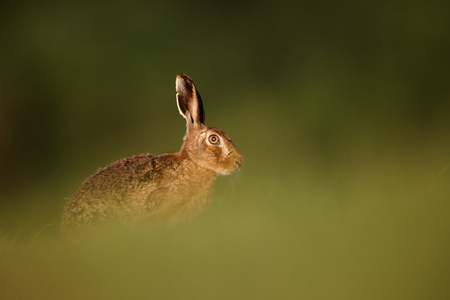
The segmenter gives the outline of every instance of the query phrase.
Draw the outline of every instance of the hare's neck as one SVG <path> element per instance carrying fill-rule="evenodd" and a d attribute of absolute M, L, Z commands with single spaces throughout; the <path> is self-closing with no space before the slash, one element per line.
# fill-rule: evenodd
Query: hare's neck
<path fill-rule="evenodd" d="M 177 153 L 181 162 L 181 167 L 182 167 L 185 178 L 193 184 L 196 185 L 203 186 L 203 188 L 208 188 L 213 186 L 217 177 L 217 173 L 212 170 L 199 165 L 190 158 L 187 152 L 183 147 L 179 153 Z"/>
<path fill-rule="evenodd" d="M 183 161 L 187 159 L 190 159 L 188 153 L 188 149 L 187 151 L 186 146 L 184 142 L 179 152 L 177 153 L 176 153 L 179 157 L 180 160 Z"/>

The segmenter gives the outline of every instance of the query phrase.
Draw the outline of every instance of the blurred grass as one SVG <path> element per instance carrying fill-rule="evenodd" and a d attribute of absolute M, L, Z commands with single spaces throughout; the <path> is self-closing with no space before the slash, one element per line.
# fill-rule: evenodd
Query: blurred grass
<path fill-rule="evenodd" d="M 142 298 L 249 299 L 297 298 L 320 299 L 382 299 L 386 298 L 405 299 L 446 298 L 448 294 L 450 231 L 448 194 L 450 174 L 433 159 L 421 158 L 420 163 L 414 163 L 414 157 L 394 157 L 387 161 L 384 157 L 369 159 L 349 159 L 331 173 L 293 165 L 293 170 L 280 172 L 270 164 L 268 168 L 249 158 L 245 169 L 235 178 L 220 178 L 215 206 L 194 224 L 172 228 L 133 229 L 128 231 L 113 230 L 87 236 L 76 244 L 40 236 L 25 245 L 15 245 L 10 241 L 3 239 L 0 249 L 1 274 L 0 289 L 5 299 L 93 298 Z"/>
<path fill-rule="evenodd" d="M 450 161 L 449 14 L 448 7 L 437 2 L 413 1 L 406 4 L 344 1 L 282 2 L 149 2 L 93 1 L 39 2 L 26 1 L 1 4 L 0 15 L 0 109 L 0 299 L 101 299 L 106 298 L 281 299 L 444 299 L 449 297 L 450 209 Z M 85 177 L 114 160 L 137 153 L 178 151 L 184 134 L 184 123 L 175 106 L 174 77 L 183 71 L 194 79 L 204 100 L 207 124 L 227 131 L 245 157 L 244 169 L 235 176 L 218 179 L 214 207 L 193 224 L 172 228 L 143 228 L 126 231 L 114 229 L 83 238 L 77 245 L 60 240 L 58 230 L 64 199 L 72 194 Z"/>

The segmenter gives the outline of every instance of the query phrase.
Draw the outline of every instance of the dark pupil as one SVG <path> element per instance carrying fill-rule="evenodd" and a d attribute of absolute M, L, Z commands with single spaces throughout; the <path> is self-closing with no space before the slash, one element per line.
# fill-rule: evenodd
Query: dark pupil
<path fill-rule="evenodd" d="M 217 137 L 213 136 L 212 135 L 211 140 L 212 142 L 216 142 L 217 141 Z"/>

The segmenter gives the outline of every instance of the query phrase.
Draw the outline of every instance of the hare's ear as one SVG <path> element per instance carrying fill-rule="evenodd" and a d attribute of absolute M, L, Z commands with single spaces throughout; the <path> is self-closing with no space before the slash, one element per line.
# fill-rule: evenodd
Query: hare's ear
<path fill-rule="evenodd" d="M 204 123 L 205 115 L 201 98 L 195 87 L 193 82 L 187 75 L 183 74 L 181 76 L 177 75 L 176 78 L 176 89 L 177 93 L 176 95 L 178 108 L 181 115 L 186 119 L 188 126 L 197 126 Z"/>

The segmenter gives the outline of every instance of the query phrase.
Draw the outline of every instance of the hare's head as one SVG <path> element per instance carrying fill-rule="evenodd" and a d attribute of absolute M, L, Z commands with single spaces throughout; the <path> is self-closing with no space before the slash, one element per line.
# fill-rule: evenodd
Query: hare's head
<path fill-rule="evenodd" d="M 187 131 L 184 139 L 184 143 L 183 147 L 190 159 L 199 165 L 223 175 L 231 174 L 239 169 L 243 162 L 243 158 L 226 133 L 220 130 L 204 125 L 205 115 L 201 98 L 195 87 L 194 83 L 188 76 L 183 74 L 182 76 L 177 75 L 176 81 L 177 103 L 180 113 L 186 120 Z"/>

